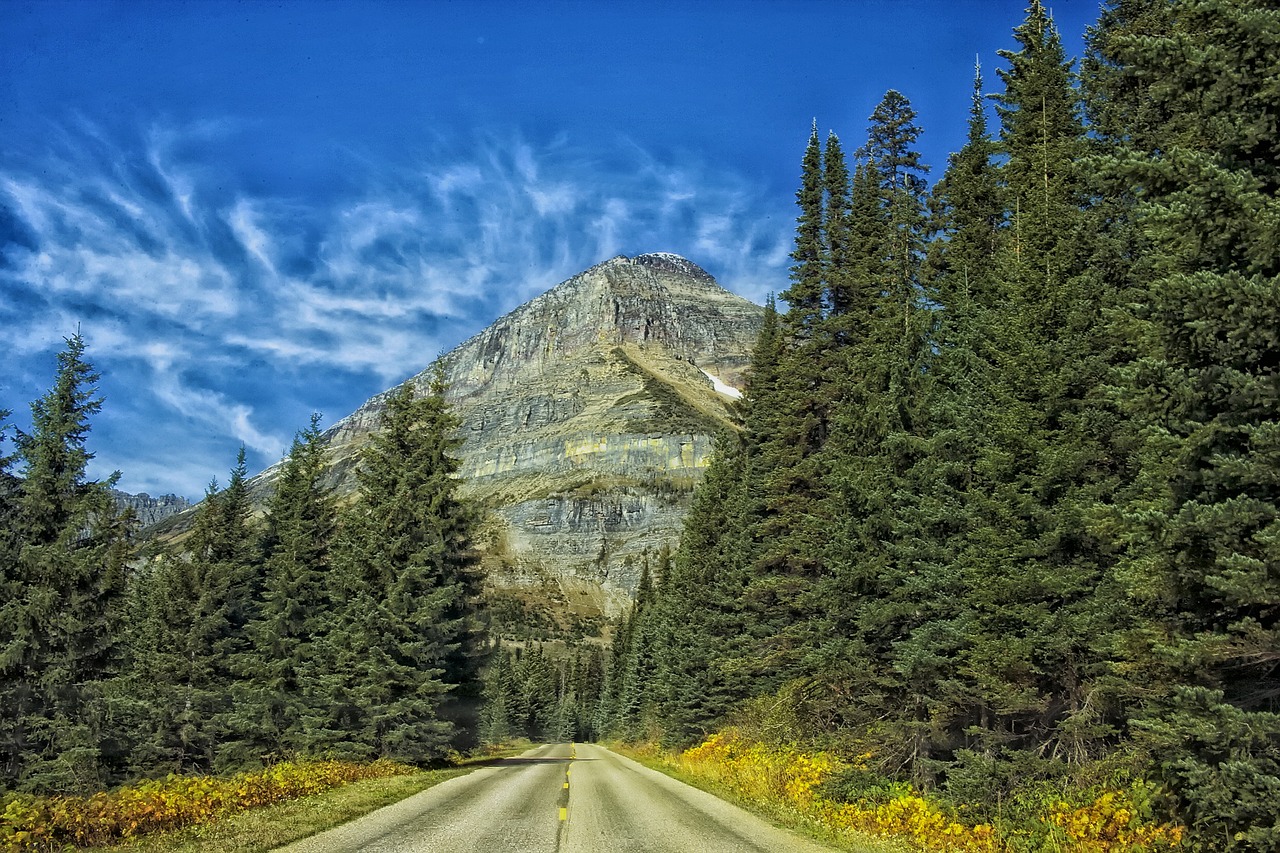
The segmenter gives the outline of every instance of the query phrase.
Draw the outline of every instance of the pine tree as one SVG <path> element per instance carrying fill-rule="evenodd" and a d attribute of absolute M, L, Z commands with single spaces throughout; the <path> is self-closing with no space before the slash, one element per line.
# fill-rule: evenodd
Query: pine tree
<path fill-rule="evenodd" d="M 1131 2 L 1113 5 L 1092 38 L 1119 148 L 1109 167 L 1140 188 L 1138 218 L 1151 245 L 1149 300 L 1132 314 L 1135 328 L 1155 341 L 1155 353 L 1137 359 L 1126 376 L 1126 400 L 1144 435 L 1142 476 L 1127 502 L 1126 573 L 1130 594 L 1152 614 L 1141 630 L 1133 632 L 1134 667 L 1152 704 L 1142 729 L 1200 842 L 1232 850 L 1268 850 L 1280 843 L 1275 791 L 1280 791 L 1280 727 L 1277 723 L 1280 595 L 1274 540 L 1280 525 L 1280 494 L 1276 488 L 1278 402 L 1274 379 L 1279 358 L 1280 272 L 1273 226 L 1280 176 L 1274 153 L 1280 77 L 1273 55 L 1280 42 L 1280 16 L 1270 3 L 1179 0 L 1164 9 Z"/>
<path fill-rule="evenodd" d="M 85 357 L 86 344 L 79 333 L 66 340 L 66 349 L 58 355 L 58 368 L 53 388 L 32 406 L 32 432 L 17 431 L 17 455 L 23 467 L 16 504 L 17 558 L 7 585 L 13 596 L 0 604 L 0 624 L 6 625 L 0 659 L 3 699 L 4 780 L 27 789 L 84 790 L 99 788 L 110 778 L 116 760 L 104 708 L 103 683 L 117 671 L 121 654 L 119 616 L 129 549 L 127 522 L 114 510 L 107 483 L 86 481 L 86 468 L 93 455 L 85 448 L 90 417 L 99 411 L 103 400 L 95 394 L 98 375 Z"/>
<path fill-rule="evenodd" d="M 657 632 L 660 621 L 650 570 L 649 557 L 645 554 L 635 602 L 621 633 L 623 654 L 619 658 L 615 676 L 616 688 L 614 700 L 619 734 L 629 739 L 640 739 L 653 722 L 654 688 L 656 665 Z"/>
<path fill-rule="evenodd" d="M 981 415 L 987 389 L 1000 357 L 991 309 L 1003 303 L 999 260 L 1004 212 L 984 110 L 980 73 L 976 72 L 966 144 L 951 159 L 931 198 L 934 235 L 920 273 L 930 294 L 928 344 L 932 351 L 920 358 L 922 376 L 914 383 L 911 433 L 890 434 L 889 443 L 908 441 L 902 448 L 911 452 L 895 465 L 892 525 L 880 525 L 875 548 L 886 552 L 889 567 L 876 587 L 871 571 L 855 572 L 857 594 L 879 589 L 858 621 L 864 645 L 881 663 L 861 673 L 875 678 L 864 689 L 876 698 L 863 713 L 888 714 L 893 721 L 885 727 L 916 784 L 927 787 L 935 784 L 957 743 L 956 733 L 972 695 L 954 666 L 957 654 L 965 646 L 967 630 L 957 556 L 975 523 L 966 494 L 975 476 L 975 450 L 983 443 L 986 425 Z"/>
<path fill-rule="evenodd" d="M 269 503 L 263 542 L 262 597 L 246 630 L 250 645 L 237 662 L 236 702 L 225 723 L 231 735 L 218 752 L 220 766 L 248 765 L 267 756 L 312 751 L 327 743 L 330 712 L 323 684 L 329 670 L 323 652 L 333 610 L 327 584 L 336 519 L 335 501 L 325 482 L 327 455 L 317 415 L 313 415 L 309 428 L 296 435 Z"/>
<path fill-rule="evenodd" d="M 471 541 L 474 513 L 457 495 L 456 420 L 445 403 L 443 382 L 438 374 L 428 395 L 420 397 L 408 382 L 388 398 L 380 427 L 361 458 L 359 499 L 347 516 L 346 546 L 342 549 L 338 574 L 347 585 L 340 623 L 345 653 L 356 665 L 343 691 L 362 721 L 360 739 L 377 754 L 418 762 L 438 757 L 449 745 L 474 737 L 481 699 L 480 666 L 485 651 L 478 611 L 477 558 Z"/>
<path fill-rule="evenodd" d="M 498 645 L 493 650 L 484 680 L 484 690 L 485 704 L 481 714 L 480 735 L 482 742 L 493 744 L 503 743 L 514 737 L 524 736 L 524 732 L 520 730 L 513 719 L 513 707 L 517 690 L 514 673 L 514 665 L 510 651 Z"/>
<path fill-rule="evenodd" d="M 574 660 L 574 675 L 573 688 L 577 701 L 576 740 L 596 740 L 600 735 L 595 724 L 602 699 L 605 677 L 605 662 L 603 650 L 598 645 L 583 645 L 577 650 Z"/>
<path fill-rule="evenodd" d="M 938 283 L 943 314 L 940 319 L 949 329 L 972 318 L 971 302 L 987 307 L 995 302 L 989 292 L 995 286 L 1005 209 L 996 166 L 993 162 L 996 146 L 989 133 L 984 100 L 981 67 L 976 65 L 966 142 L 959 151 L 951 155 L 946 172 L 934 187 L 932 198 L 935 235 L 929 246 L 928 275 Z M 938 336 L 944 345 L 961 346 L 960 342 L 944 331 Z"/>
<path fill-rule="evenodd" d="M 246 483 L 245 450 L 241 448 L 227 488 L 221 491 L 215 479 L 198 508 L 186 554 L 161 556 L 132 580 L 133 602 L 128 695 L 144 706 L 130 760 L 137 772 L 209 772 L 215 764 L 217 744 L 223 740 L 235 676 L 231 664 L 249 648 L 245 631 L 253 598 L 253 536 L 248 524 L 250 509 Z"/>
<path fill-rule="evenodd" d="M 1034 2 L 1015 34 L 1021 50 L 1001 53 L 1010 62 L 996 107 L 1001 119 L 1002 183 L 1009 210 L 996 267 L 999 285 L 979 292 L 969 336 L 976 356 L 970 400 L 955 398 L 956 411 L 984 426 L 975 440 L 971 479 L 963 496 L 970 526 L 958 547 L 954 579 L 959 585 L 964 617 L 952 626 L 965 643 L 956 656 L 962 678 L 950 688 L 947 711 L 962 767 L 952 771 L 955 779 L 971 779 L 976 766 L 996 790 L 952 791 L 958 796 L 985 795 L 1099 756 L 1114 735 L 1116 718 L 1097 690 L 1108 667 L 1108 635 L 1116 620 L 1126 618 L 1118 608 L 1111 542 L 1092 523 L 1097 502 L 1124 487 L 1125 451 L 1115 440 L 1116 414 L 1107 397 L 1112 343 L 1104 312 L 1115 300 L 1111 285 L 1087 263 L 1097 246 L 1082 162 L 1086 149 L 1071 73 L 1056 30 L 1041 3 Z"/>
<path fill-rule="evenodd" d="M 822 606 L 815 596 L 815 582 L 822 573 L 820 545 L 831 522 L 825 465 L 821 455 L 839 402 L 837 381 L 845 367 L 843 352 L 854 330 L 849 313 L 863 294 L 850 263 L 857 236 L 847 165 L 837 136 L 829 135 L 824 153 L 819 144 L 815 127 L 804 156 L 798 225 L 792 288 L 782 294 L 789 307 L 781 319 L 781 336 L 766 328 L 758 342 L 753 365 L 753 386 L 744 405 L 743 460 L 749 467 L 741 471 L 747 499 L 743 507 L 740 555 L 746 589 L 740 596 L 753 624 L 753 650 L 750 654 L 762 691 L 799 675 L 803 658 L 814 645 L 815 613 Z M 816 299 L 796 300 L 796 293 L 817 293 Z"/>
<path fill-rule="evenodd" d="M 797 238 L 793 252 L 792 285 L 780 295 L 788 302 L 787 333 L 796 338 L 803 339 L 810 336 L 824 314 L 825 269 L 827 261 L 827 253 L 824 222 L 824 182 L 822 150 L 815 121 L 803 158 L 801 186 L 797 193 L 797 202 L 801 211 L 797 221 Z"/>
<path fill-rule="evenodd" d="M 915 123 L 917 116 L 908 99 L 898 91 L 892 89 L 887 91 L 871 115 L 867 142 L 860 152 L 863 157 L 877 164 L 879 172 L 883 175 L 886 189 L 909 189 L 921 190 L 919 175 L 928 171 L 928 167 L 920 161 L 921 153 L 914 148 L 922 131 Z"/>
<path fill-rule="evenodd" d="M 835 319 L 856 311 L 859 298 L 859 284 L 850 260 L 856 251 L 852 229 L 851 179 L 841 143 L 835 133 L 829 133 L 823 155 L 823 177 L 825 196 L 825 206 L 823 224 L 826 251 L 825 292 L 830 326 Z M 831 337 L 836 344 L 842 343 L 837 329 Z"/>
<path fill-rule="evenodd" d="M 749 531 L 746 515 L 750 498 L 743 490 L 750 481 L 743 475 L 749 464 L 746 445 L 735 433 L 727 432 L 718 437 L 713 460 L 685 518 L 680 547 L 663 575 L 656 604 L 655 696 L 658 716 L 663 722 L 665 740 L 674 745 L 687 745 L 715 728 L 738 702 L 768 688 L 767 680 L 752 678 L 754 645 L 773 628 L 767 624 L 754 623 L 746 617 L 743 596 L 748 581 Z M 768 316 L 758 348 L 768 348 L 771 323 Z M 749 381 L 751 388 L 762 387 L 769 371 L 764 370 Z M 610 688 L 622 667 L 616 663 L 610 669 Z"/>
<path fill-rule="evenodd" d="M 837 724 L 854 725 L 891 707 L 898 679 L 890 667 L 890 646 L 900 637 L 890 601 L 909 570 L 896 544 L 912 537 L 900 519 L 908 496 L 901 484 L 916 450 L 921 387 L 925 372 L 930 315 L 920 271 L 925 229 L 922 195 L 925 169 L 914 146 L 920 134 L 910 102 L 897 91 L 889 91 L 873 113 L 861 164 L 854 174 L 852 193 L 853 250 L 847 260 L 849 278 L 862 284 L 856 308 L 840 319 L 847 343 L 840 351 L 834 393 L 837 402 L 830 439 L 818 463 L 828 474 L 830 532 L 821 547 L 826 568 L 817 593 L 824 604 L 818 645 L 811 666 L 813 683 L 806 688 L 808 713 Z"/>

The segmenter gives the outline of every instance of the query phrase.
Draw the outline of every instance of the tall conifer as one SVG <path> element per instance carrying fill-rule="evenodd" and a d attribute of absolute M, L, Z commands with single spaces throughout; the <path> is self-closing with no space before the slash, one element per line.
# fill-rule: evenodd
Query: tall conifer
<path fill-rule="evenodd" d="M 322 685 L 327 668 L 322 649 L 333 607 L 327 583 L 336 518 L 333 494 L 325 484 L 327 454 L 317 415 L 313 415 L 310 426 L 296 435 L 269 502 L 263 544 L 263 578 L 260 603 L 246 629 L 250 644 L 237 663 L 239 678 L 235 705 L 226 722 L 233 735 L 220 748 L 219 762 L 233 766 L 259 760 L 266 756 L 311 751 L 323 737 L 330 710 Z"/>
<path fill-rule="evenodd" d="M 337 575 L 344 587 L 337 637 L 340 670 L 346 670 L 342 695 L 360 721 L 357 739 L 377 754 L 415 762 L 439 756 L 455 740 L 474 735 L 481 702 L 480 665 L 485 651 L 478 611 L 477 557 L 472 543 L 474 511 L 457 496 L 456 419 L 445 404 L 443 380 L 437 375 L 428 394 L 420 396 L 409 382 L 388 397 L 381 425 L 361 459 L 359 499 L 348 514 Z"/>
<path fill-rule="evenodd" d="M 100 411 L 102 400 L 97 394 L 98 375 L 85 357 L 86 345 L 78 331 L 58 356 L 58 368 L 52 389 L 32 405 L 32 431 L 17 431 L 17 455 L 23 467 L 17 502 L 18 557 L 8 586 L 15 596 L 0 603 L 0 624 L 6 625 L 0 665 L 4 688 L 5 776 L 22 787 L 81 791 L 102 786 L 110 776 L 112 759 L 103 700 L 103 682 L 118 670 L 121 654 L 119 620 L 129 548 L 126 521 L 115 511 L 106 483 L 86 481 L 86 466 L 93 456 L 86 448 L 90 417 Z"/>
<path fill-rule="evenodd" d="M 1081 161 L 1086 146 L 1071 75 L 1056 29 L 1041 3 L 1034 1 L 1014 34 L 1021 50 L 1002 52 L 1010 67 L 1000 73 L 1005 88 L 998 98 L 1007 222 L 998 269 L 1004 284 L 976 303 L 980 377 L 973 412 L 986 429 L 976 439 L 974 474 L 964 497 L 972 521 L 956 560 L 965 603 L 960 632 L 967 641 L 959 655 L 964 690 L 953 691 L 955 731 L 968 730 L 960 756 L 1002 786 L 1053 770 L 1056 762 L 1079 763 L 1097 757 L 1115 728 L 1096 690 L 1107 659 L 1106 640 L 1115 600 L 1109 543 L 1090 523 L 1096 501 L 1121 486 L 1119 451 L 1112 441 L 1113 414 L 1106 399 L 1108 339 L 1102 313 L 1111 298 L 1108 283 L 1089 270 L 1087 260 L 1094 247 Z M 954 772 L 955 779 L 973 779 L 967 770 Z"/>
<path fill-rule="evenodd" d="M 1280 588 L 1275 543 L 1280 524 L 1280 492 L 1276 486 L 1280 405 L 1275 379 L 1280 357 L 1280 272 L 1275 235 L 1280 172 L 1275 155 L 1276 115 L 1280 113 L 1280 74 L 1273 56 L 1280 41 L 1280 14 L 1269 3 L 1181 0 L 1162 10 L 1134 3 L 1114 4 L 1093 36 L 1095 50 L 1125 73 L 1105 79 L 1123 145 L 1110 167 L 1141 188 L 1139 220 L 1152 247 L 1150 297 L 1133 319 L 1156 341 L 1155 353 L 1137 359 L 1125 380 L 1129 410 L 1144 429 L 1142 477 L 1128 503 L 1127 577 L 1130 594 L 1152 612 L 1152 619 L 1135 634 L 1136 670 L 1152 706 L 1140 726 L 1199 841 L 1232 850 L 1268 850 L 1280 843 L 1280 819 L 1275 792 L 1280 790 Z"/>
<path fill-rule="evenodd" d="M 801 187 L 797 192 L 797 202 L 801 212 L 797 220 L 797 237 L 793 252 L 792 285 L 780 295 L 788 303 L 789 309 L 786 316 L 788 334 L 798 338 L 808 338 L 824 314 L 824 298 L 826 255 L 824 223 L 824 184 L 822 150 L 815 121 L 802 161 Z"/>
<path fill-rule="evenodd" d="M 218 745 L 225 737 L 234 681 L 233 662 L 249 648 L 245 631 L 253 598 L 253 535 L 248 525 L 249 511 L 243 446 L 225 491 L 214 480 L 198 508 L 186 553 L 161 557 L 133 578 L 135 612 L 132 618 L 129 693 L 144 706 L 136 743 L 130 759 L 138 771 L 207 772 L 214 767 Z"/>

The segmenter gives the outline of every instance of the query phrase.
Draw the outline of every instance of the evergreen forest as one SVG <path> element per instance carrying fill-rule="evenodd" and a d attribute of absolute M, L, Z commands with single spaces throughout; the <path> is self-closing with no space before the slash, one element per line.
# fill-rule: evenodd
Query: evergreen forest
<path fill-rule="evenodd" d="M 1034 0 L 993 85 L 976 72 L 968 136 L 932 186 L 915 145 L 922 131 L 907 96 L 887 91 L 851 155 L 836 135 L 813 131 L 803 154 L 791 282 L 765 318 L 737 428 L 721 437 L 672 564 L 619 630 L 601 721 L 604 733 L 687 748 L 729 725 L 867 758 L 840 782 L 848 800 L 900 783 L 993 814 L 1021 792 L 1145 778 L 1156 784 L 1195 849 L 1280 850 L 1280 324 L 1280 10 L 1251 0 L 1112 0 L 1088 35 L 1088 52 L 1078 64 L 1068 58 L 1045 5 Z"/>
<path fill-rule="evenodd" d="M 327 455 L 317 416 L 297 435 L 261 518 L 250 501 L 243 448 L 226 486 L 211 482 L 186 540 L 166 551 L 137 544 L 131 519 L 116 508 L 105 483 L 86 480 L 88 420 L 103 404 L 79 332 L 61 352 L 54 387 L 34 404 L 31 433 L 15 430 L 16 454 L 3 460 L 3 557 L 0 572 L 0 791 L 85 794 L 137 777 L 241 771 L 299 757 L 428 764 L 474 744 L 480 697 L 479 671 L 487 651 L 480 612 L 477 555 L 470 541 L 475 512 L 456 497 L 455 426 L 438 380 L 424 396 L 406 383 L 388 397 L 380 430 L 362 456 L 357 497 L 340 505 L 325 483 Z"/>
<path fill-rule="evenodd" d="M 429 764 L 482 741 L 599 739 L 683 751 L 731 730 L 859 759 L 826 783 L 829 797 L 870 802 L 907 788 L 991 821 L 1021 800 L 1105 785 L 1144 791 L 1147 814 L 1185 826 L 1186 850 L 1280 850 L 1280 118 L 1280 11 L 1269 0 L 1108 0 L 1079 60 L 1069 57 L 1044 3 L 1032 0 L 992 80 L 976 68 L 967 137 L 933 178 L 916 147 L 923 130 L 907 95 L 888 90 L 852 146 L 814 124 L 802 154 L 791 282 L 768 303 L 744 396 L 693 499 L 678 549 L 649 555 L 633 609 L 612 628 L 612 645 L 491 644 L 481 603 L 476 509 L 457 497 L 456 426 L 440 374 L 428 390 L 405 384 L 389 395 L 380 430 L 360 459 L 358 494 L 340 501 L 325 485 L 326 449 L 318 418 L 298 434 L 261 512 L 251 500 L 243 450 L 225 485 L 212 481 L 180 548 L 142 548 L 102 482 L 87 480 L 89 422 L 102 406 L 83 337 L 68 338 L 51 390 L 33 404 L 30 433 L 4 425 L 0 457 L 0 791 L 83 793 L 166 773 L 226 773 L 298 755 Z"/>

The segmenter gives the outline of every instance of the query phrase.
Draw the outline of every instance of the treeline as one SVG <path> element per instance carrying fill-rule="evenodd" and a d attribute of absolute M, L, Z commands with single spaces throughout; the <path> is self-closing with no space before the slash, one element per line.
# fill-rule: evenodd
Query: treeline
<path fill-rule="evenodd" d="M 617 622 L 608 646 L 588 640 L 565 646 L 560 644 L 514 643 L 493 648 L 484 677 L 484 704 L 480 726 L 481 738 L 490 744 L 521 738 L 544 742 L 585 741 L 606 737 L 639 740 L 650 734 L 641 727 L 639 712 L 652 688 L 652 622 L 646 615 L 666 588 L 652 580 L 670 578 L 672 557 L 669 546 L 663 545 L 655 556 L 646 550 L 640 561 L 641 573 L 634 607 Z"/>
<path fill-rule="evenodd" d="M 480 732 L 483 741 L 497 744 L 521 738 L 539 742 L 559 742 L 595 740 L 599 731 L 598 716 L 605 670 L 605 650 L 600 646 L 586 643 L 562 651 L 545 649 L 542 644 L 496 647 L 491 656 L 484 683 L 485 704 L 481 715 Z"/>
<path fill-rule="evenodd" d="M 456 420 L 444 402 L 441 378 L 422 396 L 407 382 L 388 398 L 380 427 L 361 457 L 358 496 L 342 505 L 324 484 L 326 452 L 317 417 L 295 438 L 263 517 L 255 519 L 247 489 L 243 448 L 225 489 L 211 483 L 188 538 L 169 553 L 139 553 L 129 518 L 116 510 L 107 483 L 86 480 L 88 420 L 102 407 L 80 333 L 67 340 L 52 390 L 33 404 L 31 433 L 15 430 L 16 453 L 0 461 L 0 790 L 85 793 L 134 777 L 246 769 L 294 756 L 427 763 L 475 739 L 480 700 L 479 670 L 487 649 L 478 607 L 480 583 L 471 509 L 456 497 Z"/>
<path fill-rule="evenodd" d="M 873 112 L 866 140 L 849 159 L 837 136 L 813 133 L 804 152 L 793 273 L 781 313 L 770 303 L 736 430 L 721 437 L 668 575 L 642 596 L 621 637 L 626 698 L 604 731 L 686 745 L 731 722 L 869 757 L 870 771 L 844 783 L 848 797 L 895 780 L 989 813 L 1023 790 L 1151 777 L 1203 849 L 1274 850 L 1280 846 L 1280 381 L 1280 160 L 1276 159 L 1280 87 L 1280 11 L 1258 0 L 1112 0 L 1091 31 L 1077 72 L 1040 0 L 1033 0 L 990 96 L 976 76 L 967 139 L 930 190 L 915 144 L 921 132 L 907 97 L 891 90 Z"/>

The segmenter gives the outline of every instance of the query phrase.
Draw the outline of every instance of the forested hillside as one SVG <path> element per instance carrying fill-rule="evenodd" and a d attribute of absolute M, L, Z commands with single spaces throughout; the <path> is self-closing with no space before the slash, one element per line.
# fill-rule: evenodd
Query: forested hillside
<path fill-rule="evenodd" d="M 930 190 L 915 145 L 922 131 L 904 94 L 887 92 L 851 158 L 836 135 L 812 134 L 803 155 L 792 282 L 760 335 L 737 430 L 722 435 L 670 571 L 630 616 L 605 696 L 616 703 L 608 732 L 686 746 L 729 724 L 867 759 L 841 783 L 849 800 L 903 782 L 990 817 L 1022 792 L 1151 778 L 1204 849 L 1275 850 L 1280 844 L 1280 594 L 1277 479 L 1280 163 L 1275 157 L 1280 99 L 1280 14 L 1268 3 L 1207 0 L 1117 0 L 1107 6 L 1078 65 L 1067 57 L 1045 6 L 1033 1 L 993 88 L 976 74 L 968 138 Z"/>

